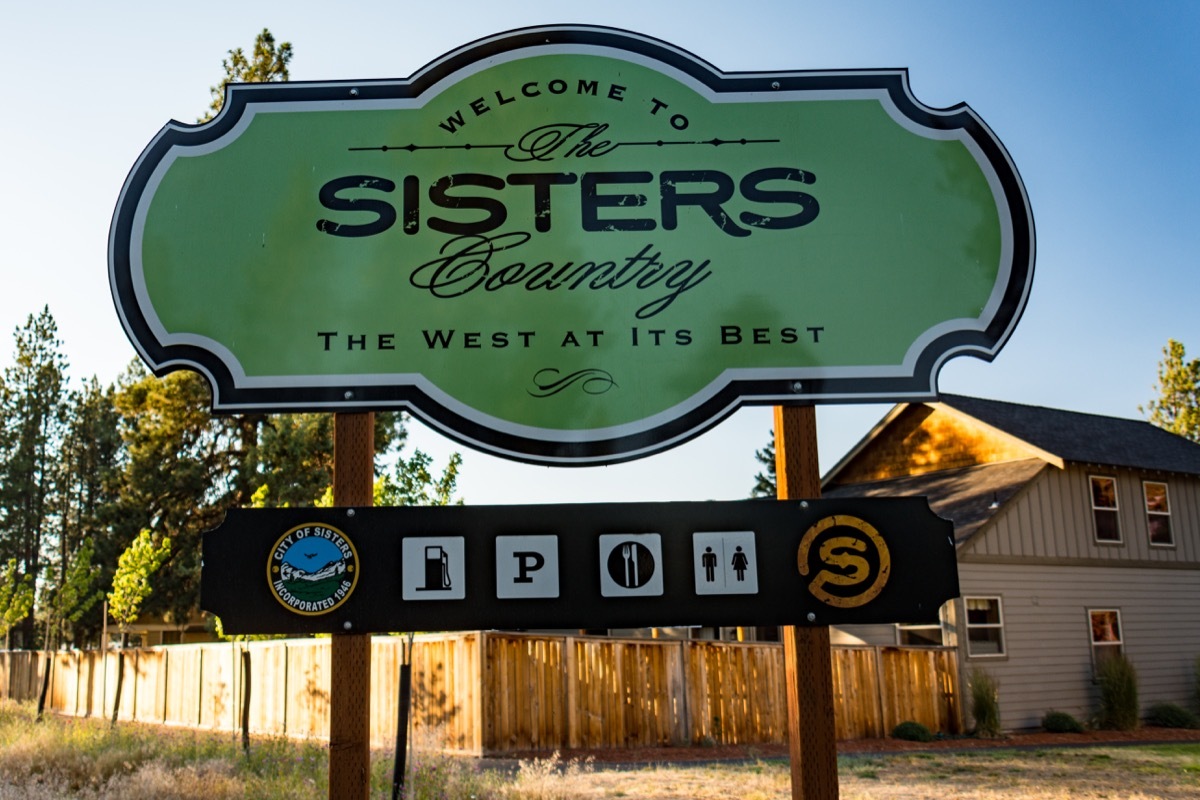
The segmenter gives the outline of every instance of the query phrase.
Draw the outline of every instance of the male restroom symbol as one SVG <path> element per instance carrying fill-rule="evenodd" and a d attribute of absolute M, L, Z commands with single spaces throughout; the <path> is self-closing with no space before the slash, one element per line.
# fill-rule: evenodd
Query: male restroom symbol
<path fill-rule="evenodd" d="M 716 577 L 715 573 L 718 559 L 711 546 L 707 546 L 701 558 L 701 564 L 705 572 L 705 580 L 710 583 L 715 581 Z"/>

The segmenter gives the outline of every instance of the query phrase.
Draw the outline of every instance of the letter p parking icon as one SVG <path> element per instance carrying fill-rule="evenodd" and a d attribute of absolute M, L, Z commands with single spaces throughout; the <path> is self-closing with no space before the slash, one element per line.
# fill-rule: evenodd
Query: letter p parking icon
<path fill-rule="evenodd" d="M 513 553 L 513 558 L 516 559 L 518 576 L 514 579 L 514 583 L 533 583 L 534 579 L 529 573 L 540 571 L 545 565 L 545 557 L 537 551 L 519 551 Z"/>
<path fill-rule="evenodd" d="M 559 568 L 557 536 L 551 535 L 498 536 L 496 540 L 496 595 L 498 599 L 559 598 Z"/>

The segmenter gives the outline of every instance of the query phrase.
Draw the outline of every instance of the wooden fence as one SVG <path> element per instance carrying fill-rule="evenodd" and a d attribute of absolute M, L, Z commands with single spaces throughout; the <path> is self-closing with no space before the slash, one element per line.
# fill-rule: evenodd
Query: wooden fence
<path fill-rule="evenodd" d="M 782 648 L 778 644 L 628 639 L 472 632 L 417 636 L 412 656 L 414 738 L 424 744 L 477 755 L 566 748 L 651 747 L 707 742 L 723 744 L 785 742 L 786 712 Z M 119 714 L 120 719 L 220 731 L 240 730 L 245 684 L 242 649 L 250 651 L 249 729 L 256 734 L 325 740 L 329 729 L 330 646 L 328 638 L 229 644 L 178 645 L 127 651 Z M 956 734 L 962 728 L 957 661 L 951 648 L 835 647 L 832 654 L 837 738 L 846 739 L 885 736 L 900 721 L 915 720 L 933 729 Z M 52 666 L 47 709 L 66 715 L 110 717 L 117 680 L 117 653 L 77 652 L 50 653 Z M 372 647 L 372 744 L 390 748 L 396 732 L 401 638 L 375 637 Z M 35 701 L 41 690 L 47 653 L 0 652 L 0 697 Z"/>

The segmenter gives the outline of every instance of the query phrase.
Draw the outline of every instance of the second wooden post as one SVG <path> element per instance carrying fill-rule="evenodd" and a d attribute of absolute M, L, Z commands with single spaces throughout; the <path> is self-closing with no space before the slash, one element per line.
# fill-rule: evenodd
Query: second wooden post
<path fill-rule="evenodd" d="M 332 634 L 330 709 L 330 751 L 328 797 L 332 800 L 364 800 L 369 796 L 370 772 L 370 720 L 371 634 L 350 631 Z M 373 505 L 374 463 L 374 413 L 335 413 L 333 496 L 336 507 L 360 507 Z"/>
<path fill-rule="evenodd" d="M 825 626 L 807 627 L 788 626 L 782 628 L 788 713 L 788 733 L 793 800 L 837 800 L 839 795 L 829 627 Z M 813 406 L 776 407 L 774 420 L 777 499 L 817 499 L 820 494 L 820 483 L 815 413 Z"/>

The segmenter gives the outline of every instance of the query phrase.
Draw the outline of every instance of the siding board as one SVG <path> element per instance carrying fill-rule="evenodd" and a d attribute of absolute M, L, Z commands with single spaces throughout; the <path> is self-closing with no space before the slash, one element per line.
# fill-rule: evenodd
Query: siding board
<path fill-rule="evenodd" d="M 1087 612 L 1089 608 L 1120 608 L 1125 652 L 1138 668 L 1143 709 L 1152 702 L 1166 701 L 1188 705 L 1195 681 L 1189 666 L 1200 653 L 1200 571 L 1095 567 L 1089 568 L 961 563 L 959 576 L 964 595 L 1001 596 L 1007 659 L 965 659 L 965 670 L 980 666 L 1001 683 L 1002 724 L 1007 728 L 1035 728 L 1046 710 L 1063 710 L 1085 719 L 1094 709 L 1097 694 L 1091 680 L 1091 656 Z"/>

